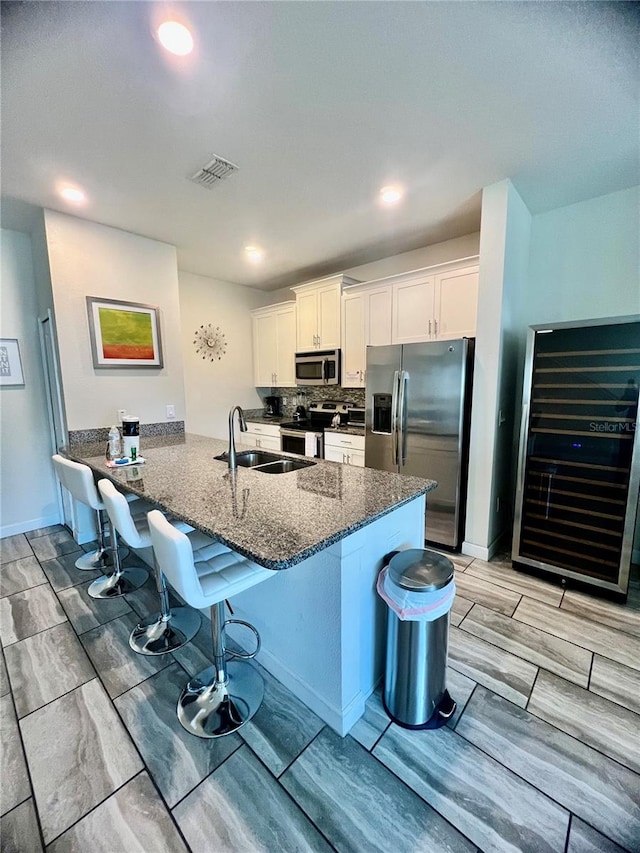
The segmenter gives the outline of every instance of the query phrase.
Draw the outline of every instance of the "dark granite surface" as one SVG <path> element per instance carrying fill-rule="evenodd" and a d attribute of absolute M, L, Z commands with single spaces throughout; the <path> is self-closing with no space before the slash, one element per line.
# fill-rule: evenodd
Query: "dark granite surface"
<path fill-rule="evenodd" d="M 265 567 L 276 570 L 289 568 L 403 504 L 435 488 L 435 481 L 321 461 L 312 467 L 280 475 L 269 475 L 255 470 L 240 468 L 231 476 L 226 463 L 212 458 L 226 450 L 226 442 L 197 435 L 187 434 L 145 439 L 141 444 L 141 453 L 146 460 L 144 465 L 120 469 L 107 468 L 104 463 L 104 444 L 74 445 L 66 450 L 70 458 L 87 464 L 100 475 L 110 478 L 123 490 L 135 493 L 213 537 Z"/>
<path fill-rule="evenodd" d="M 359 436 L 364 438 L 365 434 L 365 430 L 364 426 L 350 426 L 347 425 L 336 428 L 326 428 L 324 433 L 332 433 L 345 435 L 350 435 Z"/>
<path fill-rule="evenodd" d="M 262 414 L 261 410 L 255 414 L 251 414 L 245 410 L 245 418 L 248 423 L 255 423 L 276 425 L 278 426 L 283 423 L 291 422 L 292 416 L 267 417 Z"/>

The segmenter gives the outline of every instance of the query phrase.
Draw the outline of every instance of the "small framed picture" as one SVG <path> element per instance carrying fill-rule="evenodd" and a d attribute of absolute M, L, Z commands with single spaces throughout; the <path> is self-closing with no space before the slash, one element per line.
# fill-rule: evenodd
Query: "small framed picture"
<path fill-rule="evenodd" d="M 0 339 L 0 386 L 17 386 L 24 385 L 24 380 L 21 362 L 18 339 Z"/>
<path fill-rule="evenodd" d="M 123 301 L 86 297 L 94 369 L 133 368 L 163 368 L 163 361 L 158 311 L 157 306 Z"/>

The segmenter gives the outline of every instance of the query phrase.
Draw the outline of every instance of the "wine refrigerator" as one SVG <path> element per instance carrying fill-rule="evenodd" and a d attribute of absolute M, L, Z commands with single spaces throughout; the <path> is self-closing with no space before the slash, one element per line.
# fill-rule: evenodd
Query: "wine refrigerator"
<path fill-rule="evenodd" d="M 528 329 L 512 553 L 513 565 L 541 569 L 618 593 L 627 593 L 640 488 L 640 444 L 638 420 L 638 402 L 640 379 L 640 316 Z"/>

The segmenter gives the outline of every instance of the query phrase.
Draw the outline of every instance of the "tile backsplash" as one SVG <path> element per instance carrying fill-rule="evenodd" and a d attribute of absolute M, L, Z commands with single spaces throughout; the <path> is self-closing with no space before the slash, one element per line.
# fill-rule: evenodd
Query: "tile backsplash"
<path fill-rule="evenodd" d="M 307 406 L 313 402 L 330 401 L 338 401 L 353 402 L 356 407 L 364 407 L 365 401 L 365 389 L 343 388 L 339 386 L 305 386 L 304 388 L 288 387 L 273 387 L 266 393 L 286 398 L 287 404 L 282 406 L 284 416 L 292 415 L 297 404 L 297 395 L 305 395 L 300 404 Z M 265 397 L 261 394 L 263 401 Z"/>

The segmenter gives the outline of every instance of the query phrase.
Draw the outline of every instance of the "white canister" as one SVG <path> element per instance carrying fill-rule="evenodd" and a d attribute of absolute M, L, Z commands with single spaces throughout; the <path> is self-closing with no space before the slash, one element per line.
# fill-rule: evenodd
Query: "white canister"
<path fill-rule="evenodd" d="M 123 416 L 122 421 L 123 445 L 123 455 L 127 457 L 131 458 L 131 451 L 134 447 L 138 457 L 139 453 L 139 417 L 135 416 Z"/>

